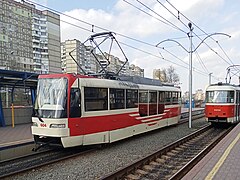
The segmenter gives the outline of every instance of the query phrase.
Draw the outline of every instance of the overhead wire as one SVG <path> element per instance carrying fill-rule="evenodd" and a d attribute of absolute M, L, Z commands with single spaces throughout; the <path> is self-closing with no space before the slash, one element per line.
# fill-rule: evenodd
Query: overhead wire
<path fill-rule="evenodd" d="M 182 21 L 181 21 L 179 17 L 178 17 L 173 13 L 162 3 L 158 0 L 156 1 L 158 2 L 170 13 L 176 18 L 187 28 L 189 27 Z M 202 60 L 201 59 L 201 58 L 197 52 L 198 51 L 195 51 L 196 55 L 197 58 L 200 64 L 207 73 L 209 73 L 209 72 L 206 67 Z M 153 10 L 143 3 L 138 0 L 135 0 L 149 10 L 151 11 L 162 18 L 163 18 L 163 17 Z M 161 48 L 166 51 L 173 56 L 186 64 L 187 64 L 175 55 L 169 51 L 168 52 L 165 48 Z M 204 42 L 209 48 L 213 51 L 221 58 L 222 58 L 217 52 L 212 49 L 209 45 Z M 194 32 L 194 36 L 195 35 L 203 42 L 201 38 Z M 205 35 L 209 35 L 205 32 L 204 33 Z M 184 31 L 181 32 L 183 32 L 187 34 L 189 34 Z M 168 23 L 169 21 L 164 18 Z M 144 11 L 146 14 L 150 14 L 148 13 Z M 131 6 L 135 7 L 134 5 Z M 125 0 L 123 1 L 127 2 Z M 225 61 L 225 62 L 229 63 L 226 61 Z M 170 23 L 172 24 L 171 21 Z M 139 9 L 138 7 L 137 9 Z M 181 29 L 179 30 L 181 31 Z M 225 60 L 224 58 L 223 60 Z"/>
<path fill-rule="evenodd" d="M 218 56 L 228 64 L 230 65 L 234 65 L 233 61 L 232 61 L 221 46 L 218 41 L 216 41 L 213 37 L 209 37 L 215 42 L 216 42 L 225 55 L 231 63 L 230 63 L 227 61 L 215 51 L 211 48 L 210 47 L 205 41 L 204 44 L 208 46 L 210 49 L 211 50 Z M 195 23 L 187 17 L 176 8 L 173 4 L 168 1 L 170 0 L 166 0 L 166 2 L 178 12 L 178 14 L 180 14 L 189 21 L 201 31 L 205 34 L 208 35 L 208 33 L 207 33 L 202 29 Z M 193 32 L 201 41 L 202 39 L 200 37 Z"/>
<path fill-rule="evenodd" d="M 161 55 L 161 57 L 151 53 L 147 51 L 143 50 L 139 48 L 137 48 L 135 47 L 122 42 L 118 42 L 121 44 L 136 50 L 152 56 L 158 58 L 162 59 L 166 61 L 171 62 L 171 63 L 186 69 L 188 69 L 188 67 L 182 65 L 172 61 L 165 58 Z M 204 72 L 196 68 L 194 68 L 195 72 L 196 72 L 204 76 L 208 77 L 208 75 Z"/>
<path fill-rule="evenodd" d="M 200 56 L 196 50 L 195 52 L 196 56 L 198 61 L 199 61 L 199 63 L 206 72 L 207 73 L 209 74 L 209 70 L 207 69 Z"/>
<path fill-rule="evenodd" d="M 209 72 L 206 67 L 202 60 L 201 59 L 198 53 L 195 50 L 196 56 L 200 64 L 207 73 L 209 73 Z M 173 14 L 168 8 L 164 6 L 164 4 L 159 1 L 159 0 L 156 1 L 159 2 L 164 8 L 168 10 L 169 14 L 170 13 L 180 21 L 184 26 L 188 28 L 188 26 L 180 20 L 180 18 Z M 146 5 L 138 0 L 135 0 L 149 10 L 151 11 L 162 18 L 163 18 L 163 17 L 156 12 L 154 11 Z M 168 52 L 165 48 L 161 48 L 166 51 L 173 56 L 185 64 L 188 64 L 182 60 L 175 55 L 169 51 Z M 138 8 L 135 6 L 131 4 L 134 7 L 142 11 L 147 14 L 150 14 L 146 12 L 139 8 Z M 189 34 L 184 31 L 182 31 L 179 27 L 180 31 L 181 31 L 187 34 Z M 123 1 L 127 2 L 129 5 L 130 3 L 125 0 Z M 164 18 L 164 20 L 166 20 L 168 23 L 169 21 Z M 197 34 L 194 35 L 198 36 Z M 170 23 L 172 24 L 171 21 Z"/>
<path fill-rule="evenodd" d="M 82 20 L 66 14 L 56 10 L 40 4 L 32 1 L 30 0 L 25 0 L 31 3 L 39 6 L 43 8 L 45 8 L 54 12 L 62 15 L 67 17 L 78 21 L 85 24 L 89 25 L 92 28 L 90 29 L 97 28 L 104 31 L 110 31 L 110 30 L 99 26 L 88 22 Z M 127 36 L 123 34 L 117 32 L 111 31 L 112 32 L 115 34 L 123 37 L 137 42 L 140 43 L 150 46 L 155 47 L 155 45 L 149 43 L 135 38 Z M 93 32 L 92 30 L 91 32 Z"/>
<path fill-rule="evenodd" d="M 53 9 L 40 4 L 32 1 L 30 0 L 25 0 L 28 1 L 39 6 L 47 9 L 57 13 L 76 20 L 91 26 L 91 28 L 95 27 L 102 30 L 109 31 L 108 29 L 104 28 L 101 27 L 87 22 L 63 13 Z M 124 45 L 130 47 L 136 50 L 138 50 L 145 53 L 156 57 L 164 60 L 181 67 L 189 69 L 188 68 L 188 67 L 183 66 L 170 60 L 167 60 L 166 58 L 158 56 L 143 50 L 141 50 L 137 48 L 130 45 L 128 45 L 125 43 L 120 43 Z M 137 42 L 142 43 L 146 45 L 151 46 L 155 48 L 156 48 L 156 46 L 152 44 L 136 39 L 122 34 L 120 33 L 112 32 L 115 33 L 117 35 L 124 37 L 128 39 L 133 40 Z M 93 32 L 93 30 L 90 30 L 86 28 L 84 28 L 75 24 L 73 24 L 63 20 L 60 20 L 63 22 L 81 29 L 89 32 Z M 179 58 L 175 55 L 171 53 L 165 49 L 163 47 L 163 51 L 164 50 L 175 57 L 176 58 L 180 60 L 180 58 Z M 200 72 L 202 71 L 196 69 L 199 73 L 205 76 L 207 75 L 203 72 Z M 184 64 L 188 64 L 182 60 L 181 60 Z M 160 48 L 159 46 L 158 48 Z"/>
<path fill-rule="evenodd" d="M 133 46 L 127 44 L 122 42 L 118 42 L 121 44 L 136 50 L 152 56 L 158 58 L 163 59 L 165 61 L 171 62 L 171 63 L 186 69 L 188 69 L 188 67 L 182 65 L 167 59 L 162 56 L 162 57 L 159 56 L 149 52 Z"/>
<path fill-rule="evenodd" d="M 175 7 L 167 0 L 166 1 L 178 12 L 178 16 L 177 16 L 171 11 L 162 3 L 158 0 L 155 0 L 161 5 L 170 13 L 181 22 L 184 26 L 188 28 L 186 24 L 181 20 L 179 14 L 180 14 L 193 24 L 199 29 L 206 35 L 210 35 L 207 33 L 198 26 L 188 18 Z M 228 64 L 231 65 L 227 60 L 223 58 L 219 53 L 212 48 L 205 42 L 198 36 L 200 35 L 197 35 L 194 31 L 193 34 L 201 40 L 201 43 L 203 43 L 212 51 L 220 58 Z M 210 38 L 216 42 L 223 52 L 228 59 L 232 64 L 234 64 L 224 50 L 221 46 L 218 41 L 215 41 L 211 36 Z M 199 62 L 200 62 L 200 64 L 203 68 L 204 69 L 206 70 L 204 71 L 209 71 L 206 68 L 205 64 L 203 62 L 200 58 L 199 54 L 196 54 L 197 57 Z"/>
<path fill-rule="evenodd" d="M 159 3 L 170 13 L 176 18 L 187 28 L 189 27 L 182 21 L 181 21 L 179 17 L 178 17 L 171 11 L 162 3 L 158 0 L 155 0 Z M 159 16 L 162 17 L 161 15 L 160 15 L 156 12 L 143 3 L 138 0 L 135 0 L 149 10 L 153 12 Z M 208 71 L 205 65 L 201 59 L 198 53 L 197 56 L 197 57 L 202 67 L 208 72 Z M 204 42 L 207 46 L 221 58 L 224 60 L 225 60 L 225 62 L 229 64 L 225 59 L 224 59 L 215 51 L 207 44 Z M 161 48 L 163 49 L 176 58 L 183 62 L 183 61 L 176 56 L 172 53 L 169 52 L 171 51 L 167 51 L 165 48 Z M 194 32 L 194 33 L 202 42 L 202 39 Z M 184 31 L 181 31 L 187 34 L 189 34 Z M 149 13 L 147 13 L 144 11 L 147 15 Z M 205 31 L 204 34 L 207 34 Z M 123 1 L 127 2 L 126 0 Z M 134 5 L 131 6 L 135 7 Z M 169 22 L 168 19 L 167 21 Z M 137 9 L 139 9 L 138 7 Z"/>
<path fill-rule="evenodd" d="M 170 26 L 178 30 L 179 30 L 177 26 L 176 28 L 176 26 L 171 24 L 172 23 L 168 23 L 158 18 L 157 18 L 149 13 L 134 5 L 128 1 L 127 0 L 123 0 L 123 1 L 131 6 L 144 13 L 152 17 L 165 24 L 166 25 Z"/>
<path fill-rule="evenodd" d="M 209 74 L 209 70 L 207 69 L 200 56 L 196 50 L 195 53 L 195 54 L 198 61 L 202 68 L 203 70 L 204 68 L 205 72 Z"/>
<path fill-rule="evenodd" d="M 192 33 L 200 40 L 212 51 L 224 61 L 228 64 L 231 65 L 228 61 L 227 61 L 214 50 L 205 42 L 202 41 L 204 40 L 200 37 L 193 31 Z M 188 18 L 182 13 L 174 6 L 167 0 L 165 1 L 168 2 L 178 13 L 178 15 L 180 14 L 193 24 L 199 29 L 206 35 L 207 35 L 209 34 L 204 31 L 192 21 Z M 168 9 L 165 5 L 158 0 L 155 0 L 161 5 L 170 13 L 181 22 L 184 26 L 188 28 L 188 27 L 180 18 L 180 16 L 176 16 L 173 12 Z M 215 41 L 212 37 L 209 38 L 211 38 Z"/>
<path fill-rule="evenodd" d="M 172 12 L 162 3 L 158 0 L 155 0 L 161 5 L 170 13 L 176 18 L 188 29 L 188 26 L 180 20 L 179 16 L 177 16 Z"/>
<path fill-rule="evenodd" d="M 167 22 L 173 27 L 178 30 L 186 34 L 188 33 L 186 32 L 171 22 L 156 12 L 140 1 L 138 0 L 136 0 L 136 1 L 149 10 L 158 16 L 163 19 Z M 155 18 L 157 18 L 151 15 L 150 16 Z M 125 1 L 127 0 L 123 0 Z"/>

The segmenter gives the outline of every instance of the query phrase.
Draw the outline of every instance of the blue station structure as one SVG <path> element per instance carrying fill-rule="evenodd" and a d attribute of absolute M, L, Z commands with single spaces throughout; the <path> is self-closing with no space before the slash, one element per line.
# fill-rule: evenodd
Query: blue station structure
<path fill-rule="evenodd" d="M 32 104 L 34 104 L 35 100 L 36 90 L 37 86 L 37 82 L 38 74 L 34 73 L 27 72 L 23 72 L 10 70 L 6 70 L 0 69 L 0 90 L 2 90 L 2 88 L 7 87 L 11 90 L 11 95 L 12 119 L 14 123 L 14 92 L 15 88 L 31 89 L 30 90 L 31 94 Z M 1 96 L 0 94 L 0 127 L 5 127 L 6 125 L 4 117 L 2 101 Z"/>

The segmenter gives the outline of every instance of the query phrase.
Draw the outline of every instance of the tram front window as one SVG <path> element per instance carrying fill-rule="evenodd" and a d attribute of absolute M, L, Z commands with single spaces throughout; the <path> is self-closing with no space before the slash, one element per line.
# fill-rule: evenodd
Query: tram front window
<path fill-rule="evenodd" d="M 67 117 L 67 79 L 65 78 L 59 78 L 57 79 L 51 78 L 47 79 L 39 79 L 38 82 L 37 92 L 37 96 L 35 104 L 36 115 L 43 118 L 63 118 Z"/>
<path fill-rule="evenodd" d="M 234 103 L 234 91 L 207 91 L 206 94 L 206 103 Z"/>

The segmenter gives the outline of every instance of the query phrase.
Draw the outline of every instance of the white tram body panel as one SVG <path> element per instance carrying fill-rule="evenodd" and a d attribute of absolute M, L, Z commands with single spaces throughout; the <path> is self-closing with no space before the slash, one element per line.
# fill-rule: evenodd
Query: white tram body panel
<path fill-rule="evenodd" d="M 38 95 L 36 101 L 35 108 L 37 112 L 36 116 L 32 118 L 33 123 L 32 130 L 36 143 L 44 143 L 55 144 L 60 144 L 64 147 L 70 147 L 82 145 L 89 145 L 94 144 L 109 143 L 163 127 L 173 125 L 178 123 L 181 113 L 180 94 L 180 89 L 172 86 L 158 86 L 138 84 L 130 82 L 115 80 L 92 78 L 81 76 L 76 76 L 72 74 L 60 75 L 41 75 L 38 87 Z"/>

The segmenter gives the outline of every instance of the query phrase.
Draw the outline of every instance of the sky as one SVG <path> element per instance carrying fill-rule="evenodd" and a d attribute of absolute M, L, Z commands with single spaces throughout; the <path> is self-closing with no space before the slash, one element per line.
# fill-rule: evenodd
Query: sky
<path fill-rule="evenodd" d="M 209 83 L 209 74 L 211 74 L 211 83 L 226 82 L 227 72 L 227 68 L 232 65 L 240 65 L 240 9 L 240 0 L 167 0 L 70 0 L 35 0 L 33 1 L 61 13 L 61 40 L 62 42 L 68 39 L 77 39 L 83 42 L 92 34 L 92 24 L 94 33 L 106 32 L 106 30 L 116 33 L 115 37 L 119 42 L 130 63 L 145 69 L 145 77 L 152 78 L 153 74 L 153 69 L 158 69 L 167 68 L 173 66 L 180 78 L 180 85 L 183 92 L 188 91 L 190 86 L 189 75 L 189 63 L 190 55 L 192 54 L 192 67 L 193 65 L 192 85 L 193 93 L 198 89 L 205 90 Z M 192 44 L 193 53 L 189 54 L 190 42 L 189 34 L 190 30 L 188 24 L 191 20 L 193 31 Z M 238 77 L 234 75 L 231 79 L 231 83 L 238 84 Z M 235 68 L 231 68 L 230 74 L 239 72 L 240 66 Z M 120 55 L 117 48 L 113 48 L 113 55 L 117 56 Z M 159 42 L 160 44 L 156 47 Z M 74 17 L 75 19 L 69 17 Z"/>

